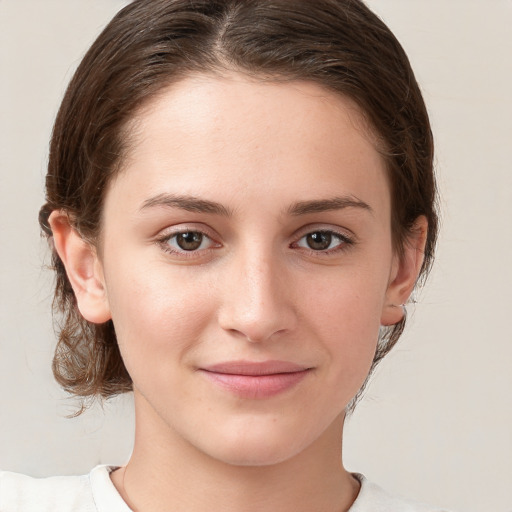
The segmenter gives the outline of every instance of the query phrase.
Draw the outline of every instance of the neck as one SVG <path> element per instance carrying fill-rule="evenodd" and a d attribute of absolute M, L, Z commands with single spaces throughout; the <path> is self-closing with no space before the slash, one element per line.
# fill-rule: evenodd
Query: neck
<path fill-rule="evenodd" d="M 343 512 L 348 510 L 359 492 L 359 484 L 342 466 L 342 434 L 344 417 L 339 417 L 320 438 L 298 454 L 284 461 L 273 464 L 256 466 L 233 465 L 216 459 L 198 450 L 161 421 L 155 421 L 155 414 L 150 405 L 140 396 L 136 396 L 136 433 L 133 453 L 128 465 L 112 474 L 112 480 L 123 498 L 134 512 L 162 512 L 170 509 L 197 512 L 214 508 L 215 512 L 253 512 L 270 509 L 286 512 Z"/>

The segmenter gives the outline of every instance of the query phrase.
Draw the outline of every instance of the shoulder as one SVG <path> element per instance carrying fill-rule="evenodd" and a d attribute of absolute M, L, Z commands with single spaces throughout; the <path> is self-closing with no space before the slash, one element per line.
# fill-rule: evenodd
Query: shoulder
<path fill-rule="evenodd" d="M 88 476 L 76 476 L 41 478 L 34 478 L 15 473 L 4 472 L 0 474 L 0 511 L 5 512 L 16 512 L 49 511 L 58 512 L 63 511 L 96 512 L 89 482 Z"/>
<path fill-rule="evenodd" d="M 362 475 L 358 474 L 354 474 L 355 478 L 361 482 L 361 490 L 356 500 L 350 509 L 349 512 L 444 512 L 448 511 L 401 498 L 392 496 L 375 484 L 371 483 Z"/>
<path fill-rule="evenodd" d="M 109 474 L 112 468 L 105 466 L 97 466 L 89 475 L 52 477 L 46 478 L 34 478 L 24 475 L 8 472 L 0 472 L 0 511 L 5 512 L 101 512 L 105 510 L 111 512 L 129 512 L 128 508 L 121 499 L 110 480 Z"/>

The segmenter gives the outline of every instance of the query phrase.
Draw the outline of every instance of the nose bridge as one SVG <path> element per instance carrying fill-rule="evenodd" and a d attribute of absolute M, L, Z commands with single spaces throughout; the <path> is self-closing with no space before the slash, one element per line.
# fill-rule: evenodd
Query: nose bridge
<path fill-rule="evenodd" d="M 252 342 L 265 341 L 277 333 L 287 331 L 293 328 L 295 316 L 291 299 L 291 290 L 286 284 L 286 271 L 282 262 L 269 243 L 264 245 L 260 244 L 250 244 L 234 256 L 229 277 L 231 281 L 230 286 L 226 287 L 226 293 L 220 319 L 221 326 L 228 331 L 235 332 Z"/>

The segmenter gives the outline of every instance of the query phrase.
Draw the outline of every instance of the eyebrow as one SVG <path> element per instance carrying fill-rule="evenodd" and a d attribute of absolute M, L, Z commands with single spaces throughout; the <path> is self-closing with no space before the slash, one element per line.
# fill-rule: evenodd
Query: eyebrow
<path fill-rule="evenodd" d="M 191 212 L 204 213 L 218 215 L 227 217 L 232 216 L 232 212 L 220 203 L 198 198 L 198 197 L 186 195 L 160 194 L 145 201 L 140 210 L 155 207 L 159 207 L 179 208 Z"/>
<path fill-rule="evenodd" d="M 156 207 L 160 207 L 177 208 L 192 212 L 218 215 L 228 217 L 233 215 L 233 211 L 219 203 L 189 195 L 177 195 L 164 193 L 153 197 L 144 202 L 140 210 Z M 287 210 L 288 215 L 296 216 L 339 210 L 347 208 L 359 208 L 368 211 L 373 214 L 373 210 L 370 205 L 359 199 L 354 196 L 340 196 L 327 199 L 303 201 L 297 202 L 291 205 Z"/>
<path fill-rule="evenodd" d="M 289 207 L 288 214 L 294 216 L 306 215 L 307 214 L 339 210 L 347 208 L 359 208 L 367 211 L 373 214 L 374 212 L 370 205 L 354 196 L 350 195 L 346 196 L 339 196 L 327 199 L 306 201 L 297 202 Z"/>

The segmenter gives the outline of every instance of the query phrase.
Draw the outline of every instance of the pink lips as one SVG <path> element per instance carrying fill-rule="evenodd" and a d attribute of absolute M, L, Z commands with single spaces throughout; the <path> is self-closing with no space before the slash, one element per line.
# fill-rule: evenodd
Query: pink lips
<path fill-rule="evenodd" d="M 293 363 L 282 361 L 251 362 L 245 361 L 233 361 L 217 364 L 199 369 L 205 376 L 216 384 L 242 398 L 257 399 L 269 398 L 285 391 L 295 386 L 308 374 L 310 369 Z"/>

